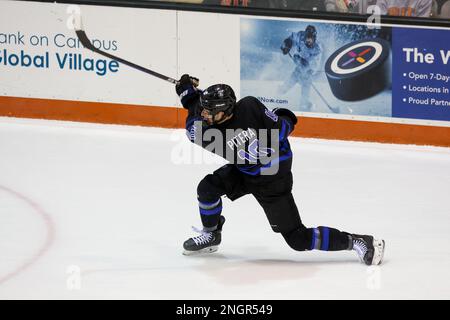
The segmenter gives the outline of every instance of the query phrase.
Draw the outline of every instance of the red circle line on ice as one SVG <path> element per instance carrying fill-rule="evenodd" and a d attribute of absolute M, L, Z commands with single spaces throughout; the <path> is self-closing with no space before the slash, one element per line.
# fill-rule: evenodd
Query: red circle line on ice
<path fill-rule="evenodd" d="M 15 277 L 27 269 L 35 263 L 48 251 L 52 244 L 54 240 L 54 228 L 53 223 L 49 215 L 38 205 L 33 201 L 27 197 L 22 194 L 7 187 L 0 185 L 0 190 L 13 197 L 20 200 L 28 205 L 32 210 L 36 214 L 43 220 L 46 228 L 46 238 L 44 242 L 36 252 L 30 257 L 23 262 L 23 263 L 13 270 L 4 275 L 0 275 L 0 285 L 6 282 Z"/>

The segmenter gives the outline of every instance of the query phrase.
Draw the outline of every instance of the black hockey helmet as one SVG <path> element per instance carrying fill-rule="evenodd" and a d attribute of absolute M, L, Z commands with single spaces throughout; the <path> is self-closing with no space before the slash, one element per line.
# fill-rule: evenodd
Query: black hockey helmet
<path fill-rule="evenodd" d="M 317 38 L 317 32 L 316 28 L 312 25 L 308 25 L 305 30 L 305 41 L 306 43 L 307 39 L 312 39 L 313 41 L 313 43 L 315 43 Z"/>
<path fill-rule="evenodd" d="M 201 107 L 206 110 L 212 115 L 215 116 L 219 112 L 223 111 L 225 114 L 225 116 L 232 114 L 234 107 L 236 103 L 236 97 L 234 92 L 232 88 L 225 84 L 217 84 L 211 86 L 204 90 L 200 96 Z"/>

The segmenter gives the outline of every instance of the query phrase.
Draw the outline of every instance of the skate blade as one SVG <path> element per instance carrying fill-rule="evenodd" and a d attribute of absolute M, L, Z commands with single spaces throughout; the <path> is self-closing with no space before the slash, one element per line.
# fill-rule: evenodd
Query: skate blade
<path fill-rule="evenodd" d="M 373 242 L 374 250 L 374 256 L 372 261 L 372 265 L 379 265 L 382 263 L 384 256 L 385 245 L 385 241 L 383 240 L 375 240 L 375 238 Z"/>
<path fill-rule="evenodd" d="M 183 255 L 190 256 L 204 255 L 206 254 L 213 253 L 217 251 L 218 251 L 218 246 L 212 246 L 196 251 L 191 251 L 185 250 L 183 251 Z"/>

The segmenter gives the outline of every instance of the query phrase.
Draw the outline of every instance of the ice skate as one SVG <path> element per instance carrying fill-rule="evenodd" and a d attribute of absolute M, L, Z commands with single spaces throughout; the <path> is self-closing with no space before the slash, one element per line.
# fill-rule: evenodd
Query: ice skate
<path fill-rule="evenodd" d="M 210 232 L 202 230 L 195 230 L 201 234 L 195 237 L 190 238 L 183 243 L 184 250 L 183 255 L 194 255 L 208 253 L 212 253 L 217 251 L 220 243 L 221 243 L 221 235 L 222 227 L 225 221 L 225 217 L 220 216 L 219 224 L 216 230 Z"/>
<path fill-rule="evenodd" d="M 380 239 L 375 239 L 371 236 L 367 235 L 358 235 L 354 234 L 351 235 L 352 239 L 352 249 L 356 251 L 361 261 L 367 265 L 378 265 L 382 263 L 384 255 L 385 241 Z"/>

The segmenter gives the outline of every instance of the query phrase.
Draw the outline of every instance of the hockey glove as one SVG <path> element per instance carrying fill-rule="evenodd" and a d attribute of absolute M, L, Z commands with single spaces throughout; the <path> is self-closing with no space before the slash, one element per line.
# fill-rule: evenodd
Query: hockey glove
<path fill-rule="evenodd" d="M 284 40 L 284 44 L 279 48 L 281 49 L 283 54 L 285 55 L 289 53 L 292 47 L 293 43 L 293 42 L 291 38 L 288 38 Z"/>
<path fill-rule="evenodd" d="M 297 124 L 298 120 L 294 113 L 291 110 L 283 108 L 276 108 L 271 111 L 274 113 L 278 116 L 281 117 L 287 117 L 294 125 L 295 126 Z"/>
<path fill-rule="evenodd" d="M 193 98 L 198 95 L 197 87 L 199 84 L 199 79 L 194 77 L 189 76 L 188 74 L 184 74 L 180 79 L 177 84 L 175 88 L 177 93 L 180 98 L 183 107 L 188 108 L 187 103 Z"/>

